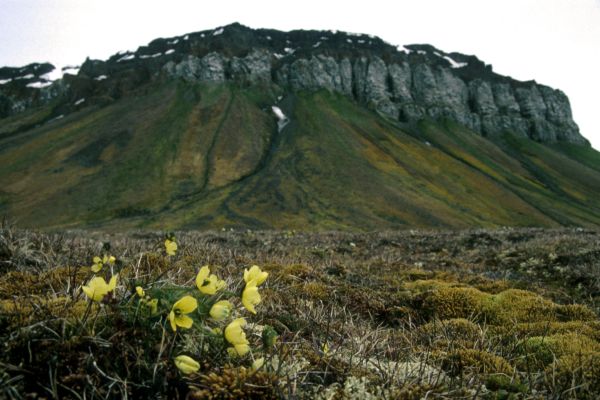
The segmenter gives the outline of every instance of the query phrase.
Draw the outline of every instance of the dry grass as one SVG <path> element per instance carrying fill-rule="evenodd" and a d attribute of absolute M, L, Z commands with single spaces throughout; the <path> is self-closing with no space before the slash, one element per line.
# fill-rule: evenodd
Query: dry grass
<path fill-rule="evenodd" d="M 275 232 L 176 232 L 180 252 L 170 259 L 162 254 L 162 232 L 110 235 L 94 232 L 40 233 L 16 230 L 4 223 L 0 238 L 0 338 L 3 347 L 0 359 L 0 398 L 119 398 L 270 399 L 359 399 L 482 398 L 491 399 L 596 398 L 600 395 L 600 321 L 598 317 L 600 294 L 600 235 L 587 230 L 481 230 L 450 232 L 413 231 L 364 234 Z M 191 330 L 182 335 L 165 330 L 165 314 L 152 316 L 135 306 L 135 285 L 157 292 L 173 293 L 191 285 L 200 266 L 208 264 L 227 281 L 230 292 L 237 296 L 242 288 L 238 280 L 244 269 L 256 263 L 271 274 L 261 289 L 262 301 L 248 331 L 254 357 L 265 357 L 265 366 L 257 372 L 250 370 L 251 358 L 232 358 L 222 351 L 223 338 Z M 90 305 L 79 288 L 92 276 L 90 268 L 92 257 L 107 251 L 118 257 L 114 272 L 121 272 L 118 296 L 102 305 Z M 171 358 L 182 352 L 193 355 L 201 364 L 197 374 L 181 376 Z M 268 332 L 278 335 L 274 346 L 266 346 Z"/>

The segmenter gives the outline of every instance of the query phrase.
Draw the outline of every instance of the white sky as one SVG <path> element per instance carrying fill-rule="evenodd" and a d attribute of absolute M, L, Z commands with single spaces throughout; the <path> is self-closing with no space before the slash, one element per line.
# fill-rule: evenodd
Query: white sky
<path fill-rule="evenodd" d="M 447 52 L 455 51 L 476 55 L 482 60 L 493 65 L 495 72 L 521 80 L 534 79 L 538 82 L 564 91 L 570 99 L 575 120 L 579 125 L 582 133 L 596 149 L 600 149 L 600 123 L 596 115 L 599 110 L 597 96 L 600 89 L 600 0 L 383 0 L 353 1 L 297 0 L 293 1 L 241 0 L 220 1 L 184 0 L 0 0 L 0 65 L 20 66 L 35 61 L 48 61 L 59 67 L 71 64 L 79 64 L 87 57 L 104 59 L 120 50 L 134 49 L 156 38 L 175 36 L 238 22 L 253 28 L 294 29 L 329 29 L 374 34 L 393 44 L 429 43 Z"/>

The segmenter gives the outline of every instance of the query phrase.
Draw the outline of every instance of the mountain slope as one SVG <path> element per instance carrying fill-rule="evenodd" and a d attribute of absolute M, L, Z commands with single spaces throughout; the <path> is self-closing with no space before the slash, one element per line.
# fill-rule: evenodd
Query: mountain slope
<path fill-rule="evenodd" d="M 535 226 L 600 225 L 600 156 L 579 134 L 563 94 L 535 83 L 523 83 L 496 75 L 475 57 L 449 53 L 464 64 L 448 66 L 447 55 L 430 46 L 413 46 L 407 55 L 378 39 L 340 33 L 256 31 L 234 25 L 209 33 L 190 34 L 180 39 L 159 39 L 131 54 L 116 55 L 106 62 L 87 60 L 77 75 L 66 75 L 46 88 L 20 88 L 35 91 L 22 108 L 0 119 L 0 213 L 17 219 L 22 226 L 55 228 L 98 227 L 109 229 L 144 228 L 217 228 L 226 227 L 371 230 L 410 227 Z M 22 84 L 13 74 L 49 70 L 48 64 L 0 73 L 13 75 L 4 94 Z M 185 41 L 187 47 L 156 57 L 143 56 L 161 46 L 181 46 Z M 298 47 L 282 58 L 267 50 L 293 44 Z M 287 120 L 273 110 L 274 105 L 282 110 Z M 403 88 L 397 85 L 405 79 L 412 83 Z M 397 68 L 410 69 L 403 76 Z M 317 38 L 322 45 L 310 45 Z"/>
<path fill-rule="evenodd" d="M 428 119 L 417 126 L 404 125 L 382 117 L 339 94 L 322 91 L 288 93 L 279 104 L 291 121 L 280 133 L 270 107 L 278 94 L 265 87 L 241 89 L 229 84 L 189 84 L 173 81 L 151 86 L 106 107 L 89 107 L 60 119 L 2 138 L 0 156 L 1 212 L 16 216 L 23 226 L 186 227 L 244 226 L 265 228 L 364 229 L 413 226 L 439 226 L 450 227 L 514 225 L 530 226 L 585 225 L 600 223 L 600 177 L 591 158 L 581 163 L 568 157 L 569 152 L 509 135 L 494 143 L 453 122 L 437 123 Z"/>

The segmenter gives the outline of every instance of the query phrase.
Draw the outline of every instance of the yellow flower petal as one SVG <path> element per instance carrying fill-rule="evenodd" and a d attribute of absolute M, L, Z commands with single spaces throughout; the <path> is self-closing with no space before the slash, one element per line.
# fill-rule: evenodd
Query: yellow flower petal
<path fill-rule="evenodd" d="M 105 281 L 102 277 L 94 277 L 89 281 L 87 286 L 83 286 L 82 289 L 87 296 L 94 301 L 101 301 L 105 295 L 109 292 L 109 287 Z"/>
<path fill-rule="evenodd" d="M 157 312 L 158 308 L 158 299 L 153 299 L 151 300 L 150 300 L 146 303 L 149 308 L 150 308 L 152 316 L 153 314 L 154 316 Z"/>
<path fill-rule="evenodd" d="M 199 271 L 196 277 L 196 285 L 199 290 L 202 291 L 202 287 L 206 285 L 208 278 L 210 274 L 210 270 L 208 266 L 203 266 Z"/>
<path fill-rule="evenodd" d="M 218 321 L 224 320 L 224 319 L 228 318 L 233 308 L 233 306 L 230 302 L 226 300 L 221 300 L 223 301 L 216 302 L 211 308 L 209 313 L 212 318 Z"/>
<path fill-rule="evenodd" d="M 265 361 L 263 357 L 256 359 L 252 364 L 252 369 L 255 371 L 263 367 Z"/>
<path fill-rule="evenodd" d="M 175 332 L 177 329 L 176 320 L 176 316 L 173 310 L 169 314 L 168 318 L 173 331 Z"/>
<path fill-rule="evenodd" d="M 174 241 L 167 239 L 166 239 L 164 243 L 166 252 L 169 256 L 173 256 L 176 254 L 177 248 L 177 243 Z"/>
<path fill-rule="evenodd" d="M 173 311 L 177 310 L 181 313 L 186 314 L 193 312 L 197 307 L 197 300 L 193 297 L 188 295 L 183 297 L 179 300 L 173 305 Z"/>
<path fill-rule="evenodd" d="M 239 344 L 248 344 L 245 333 L 241 328 L 247 324 L 244 318 L 238 318 L 230 323 L 225 329 L 224 334 L 225 337 L 228 342 L 234 345 Z"/>
<path fill-rule="evenodd" d="M 110 256 L 108 259 L 108 263 L 113 264 L 116 262 L 116 258 L 114 256 Z"/>
<path fill-rule="evenodd" d="M 118 274 L 112 276 L 108 284 L 107 291 L 110 292 L 115 290 L 118 276 Z"/>
<path fill-rule="evenodd" d="M 257 286 L 261 285 L 267 278 L 268 277 L 268 273 L 261 270 L 259 266 L 255 265 L 250 268 L 250 270 L 244 270 L 244 279 L 246 283 L 248 283 L 252 281 L 255 281 Z"/>
<path fill-rule="evenodd" d="M 93 258 L 93 262 L 96 264 L 102 263 L 102 259 L 100 257 L 96 256 Z"/>
<path fill-rule="evenodd" d="M 143 288 L 139 286 L 136 287 L 136 292 L 139 297 L 142 298 L 145 296 L 145 292 Z"/>
<path fill-rule="evenodd" d="M 257 286 L 253 284 L 255 282 L 251 280 L 250 284 L 247 284 L 242 294 L 242 303 L 247 310 L 255 314 L 257 313 L 254 306 L 260 303 L 261 299 Z"/>
<path fill-rule="evenodd" d="M 248 344 L 246 343 L 241 343 L 243 344 L 238 344 L 234 345 L 234 348 L 237 353 L 239 356 L 243 356 L 249 352 L 250 348 Z"/>
<path fill-rule="evenodd" d="M 176 366 L 182 373 L 187 374 L 193 373 L 198 371 L 200 367 L 199 363 L 190 357 L 185 355 L 182 355 L 175 357 L 174 362 Z"/>
<path fill-rule="evenodd" d="M 97 273 L 102 269 L 103 265 L 102 263 L 98 263 L 91 266 L 91 270 L 95 273 Z"/>
<path fill-rule="evenodd" d="M 186 315 L 178 315 L 180 316 L 176 316 L 175 321 L 176 325 L 181 327 L 187 329 L 191 328 L 193 324 L 193 320 L 189 317 Z"/>

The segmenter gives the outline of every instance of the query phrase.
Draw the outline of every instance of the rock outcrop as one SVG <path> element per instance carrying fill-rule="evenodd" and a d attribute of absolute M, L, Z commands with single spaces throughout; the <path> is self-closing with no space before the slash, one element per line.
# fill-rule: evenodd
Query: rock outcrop
<path fill-rule="evenodd" d="M 406 122 L 414 122 L 423 118 L 448 119 L 458 122 L 485 136 L 495 136 L 507 131 L 542 142 L 564 141 L 582 144 L 588 144 L 573 120 L 568 98 L 563 92 L 533 82 L 522 82 L 495 74 L 490 67 L 475 57 L 456 53 L 446 53 L 428 45 L 414 45 L 398 48 L 372 36 L 338 32 L 253 30 L 238 24 L 170 39 L 158 39 L 134 53 L 117 54 L 106 61 L 88 60 L 83 64 L 78 77 L 90 79 L 94 87 L 85 89 L 101 96 L 103 88 L 111 87 L 110 96 L 120 96 L 122 91 L 143 81 L 167 77 L 193 81 L 222 82 L 232 80 L 246 84 L 271 83 L 292 90 L 327 90 L 343 93 L 391 118 Z M 4 85 L 0 85 L 0 117 L 20 110 L 4 94 Z M 109 80 L 136 80 L 128 84 L 108 85 L 98 77 L 105 77 Z M 86 98 L 86 92 L 69 96 Z"/>

